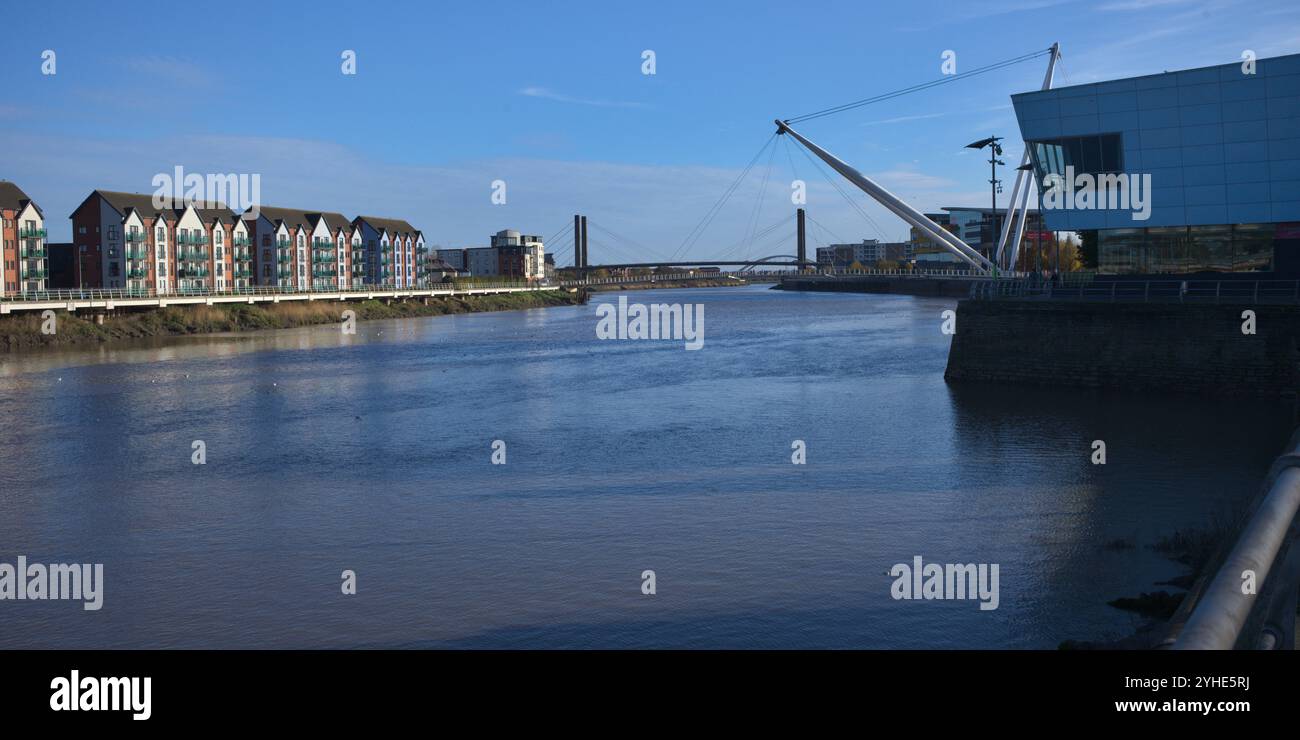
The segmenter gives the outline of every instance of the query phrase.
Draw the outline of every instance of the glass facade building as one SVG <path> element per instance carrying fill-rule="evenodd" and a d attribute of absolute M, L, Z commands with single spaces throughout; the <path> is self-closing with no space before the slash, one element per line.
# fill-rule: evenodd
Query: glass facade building
<path fill-rule="evenodd" d="M 1202 272 L 1265 272 L 1300 276 L 1300 58 L 1299 54 L 1258 60 L 1252 68 L 1239 63 L 1025 93 L 1011 97 L 1022 135 L 1029 149 L 1039 187 L 1071 187 L 1052 177 L 1073 174 L 1077 186 L 1106 179 L 1127 197 L 1129 207 L 1093 202 L 1041 205 L 1048 230 L 1097 233 L 1099 272 L 1121 274 L 1172 274 Z M 1132 196 L 1144 197 L 1150 210 L 1134 208 Z"/>

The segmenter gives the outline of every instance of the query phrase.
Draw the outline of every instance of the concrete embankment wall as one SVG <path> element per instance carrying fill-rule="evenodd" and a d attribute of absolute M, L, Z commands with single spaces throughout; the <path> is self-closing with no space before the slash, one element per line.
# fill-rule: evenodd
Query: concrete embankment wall
<path fill-rule="evenodd" d="M 809 277 L 782 278 L 776 288 L 782 290 L 904 294 L 909 295 L 963 297 L 970 295 L 970 282 L 965 280 L 878 276 L 845 276 L 833 278 Z"/>
<path fill-rule="evenodd" d="M 950 382 L 985 381 L 1024 384 L 1141 389 L 1232 395 L 1285 396 L 1300 390 L 1300 306 L 1262 305 L 1114 304 L 1061 301 L 964 301 L 958 304 L 956 328 L 951 345 L 945 377 Z M 1244 335 L 1242 312 L 1248 308 L 1256 313 L 1256 334 Z"/>

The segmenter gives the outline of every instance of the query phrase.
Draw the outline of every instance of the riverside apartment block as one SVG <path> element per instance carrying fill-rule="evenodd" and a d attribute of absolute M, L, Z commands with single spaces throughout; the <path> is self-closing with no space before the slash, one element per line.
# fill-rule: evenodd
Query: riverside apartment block
<path fill-rule="evenodd" d="M 237 290 L 258 287 L 288 290 L 346 289 L 370 285 L 401 288 L 427 285 L 435 273 L 425 263 L 432 259 L 420 231 L 404 220 L 364 216 L 351 220 L 337 212 L 265 206 L 238 215 L 221 202 L 178 202 L 148 194 L 95 190 L 71 213 L 76 282 L 79 287 L 165 293 Z M 11 292 L 45 291 L 44 222 L 39 210 L 17 186 L 0 180 L 0 203 L 5 215 L 5 289 Z"/>
<path fill-rule="evenodd" d="M 42 211 L 26 193 L 13 182 L 0 180 L 0 272 L 0 297 L 22 295 L 46 290 L 48 285 L 48 268 L 45 224 Z"/>

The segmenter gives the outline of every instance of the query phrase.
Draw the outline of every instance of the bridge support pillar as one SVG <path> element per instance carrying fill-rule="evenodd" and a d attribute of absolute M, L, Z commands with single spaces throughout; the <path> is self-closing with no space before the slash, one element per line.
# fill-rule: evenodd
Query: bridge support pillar
<path fill-rule="evenodd" d="M 581 241 L 582 263 L 582 274 L 585 276 L 587 268 L 589 264 L 588 257 L 588 237 L 587 220 L 586 216 L 581 216 Z"/>
<path fill-rule="evenodd" d="M 797 263 L 796 271 L 802 271 L 807 258 L 806 251 L 806 228 L 805 221 L 806 217 L 804 208 L 797 208 Z"/>

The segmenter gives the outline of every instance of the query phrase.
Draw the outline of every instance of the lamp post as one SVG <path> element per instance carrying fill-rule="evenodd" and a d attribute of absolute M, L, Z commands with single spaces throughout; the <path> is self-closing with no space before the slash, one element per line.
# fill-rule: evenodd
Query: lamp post
<path fill-rule="evenodd" d="M 998 159 L 1003 152 L 1000 142 L 1003 137 L 991 136 L 968 144 L 965 148 L 979 149 L 990 148 L 991 177 L 989 181 L 991 188 L 991 202 L 992 208 L 989 220 L 991 234 L 996 234 L 997 202 L 996 195 L 1000 188 L 1000 182 L 997 178 L 996 173 L 997 165 L 1006 163 Z"/>

